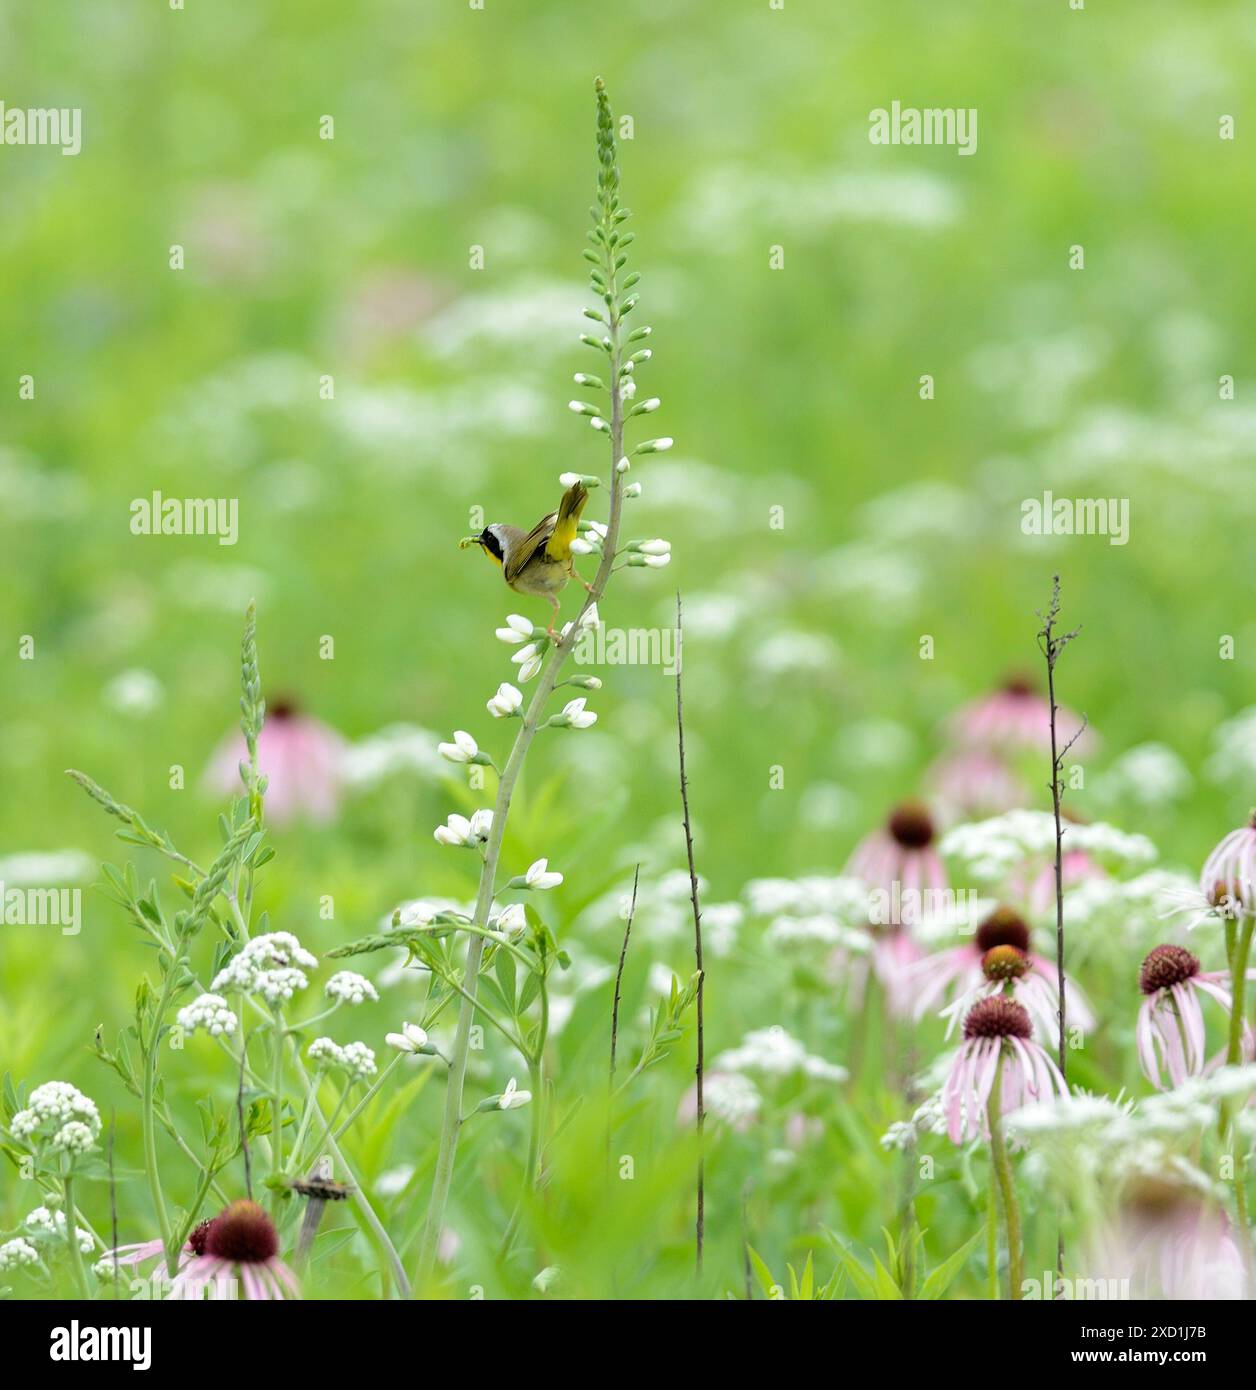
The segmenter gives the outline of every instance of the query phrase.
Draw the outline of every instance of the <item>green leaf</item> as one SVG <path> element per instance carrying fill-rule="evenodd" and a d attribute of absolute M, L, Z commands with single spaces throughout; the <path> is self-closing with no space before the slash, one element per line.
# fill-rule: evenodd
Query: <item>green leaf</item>
<path fill-rule="evenodd" d="M 753 1248 L 747 1244 L 747 1250 L 754 1272 L 765 1297 L 772 1301 L 776 1298 L 780 1287 L 775 1280 L 766 1264 Z"/>
<path fill-rule="evenodd" d="M 976 1246 L 983 1239 L 985 1232 L 979 1229 L 974 1236 L 934 1269 L 924 1281 L 919 1296 L 925 1300 L 936 1300 L 942 1297 L 964 1265 Z"/>
<path fill-rule="evenodd" d="M 879 1296 L 876 1284 L 854 1255 L 837 1236 L 830 1232 L 826 1232 L 845 1270 L 861 1299 L 876 1300 Z"/>

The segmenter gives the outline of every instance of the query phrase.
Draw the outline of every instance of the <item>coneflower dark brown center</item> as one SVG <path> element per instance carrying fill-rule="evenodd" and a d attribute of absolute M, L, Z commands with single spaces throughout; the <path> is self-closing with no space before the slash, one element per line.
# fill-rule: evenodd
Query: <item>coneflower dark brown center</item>
<path fill-rule="evenodd" d="M 1022 917 L 1013 909 L 1001 906 L 997 908 L 978 926 L 975 937 L 976 945 L 983 955 L 997 946 L 1012 946 L 1022 952 L 1028 952 L 1031 944 L 1029 928 Z"/>
<path fill-rule="evenodd" d="M 1014 675 L 1005 680 L 1002 689 L 1005 694 L 1016 697 L 1028 697 L 1036 694 L 1036 687 L 1033 681 L 1024 676 Z"/>
<path fill-rule="evenodd" d="M 1164 944 L 1153 948 L 1142 963 L 1139 978 L 1139 988 L 1145 994 L 1150 995 L 1190 979 L 1200 971 L 1199 959 L 1182 947 L 1170 944 Z"/>
<path fill-rule="evenodd" d="M 899 845 L 910 849 L 923 849 L 933 842 L 935 832 L 932 818 L 927 809 L 921 802 L 912 800 L 900 803 L 892 812 L 888 821 L 889 832 Z"/>
<path fill-rule="evenodd" d="M 253 1201 L 242 1199 L 232 1203 L 210 1223 L 205 1243 L 205 1254 L 235 1263 L 263 1263 L 278 1254 L 279 1242 L 275 1227 L 261 1207 Z"/>
<path fill-rule="evenodd" d="M 982 960 L 982 970 L 987 980 L 998 982 L 1022 978 L 1029 971 L 1029 962 L 1025 952 L 1012 945 L 997 945 L 985 953 Z"/>
<path fill-rule="evenodd" d="M 1002 995 L 995 995 L 980 1001 L 969 1012 L 964 1021 L 963 1031 L 965 1039 L 984 1038 L 1005 1038 L 1010 1037 L 1028 1040 L 1032 1033 L 1030 1016 L 1022 1005 Z"/>

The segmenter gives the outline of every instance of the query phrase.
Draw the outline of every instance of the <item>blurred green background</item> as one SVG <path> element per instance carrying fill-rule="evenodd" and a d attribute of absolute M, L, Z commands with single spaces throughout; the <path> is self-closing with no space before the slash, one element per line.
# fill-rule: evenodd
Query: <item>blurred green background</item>
<path fill-rule="evenodd" d="M 1 146 L 0 584 L 0 854 L 70 850 L 121 861 L 108 823 L 61 773 L 80 766 L 199 858 L 212 853 L 219 799 L 200 782 L 212 750 L 236 720 L 239 635 L 246 601 L 257 597 L 263 682 L 356 742 L 398 723 L 506 748 L 482 703 L 513 670 L 492 632 L 508 612 L 545 615 L 457 545 L 473 511 L 526 526 L 556 502 L 561 471 L 602 469 L 601 442 L 564 408 L 582 367 L 583 240 L 594 181 L 592 77 L 633 124 L 620 156 L 655 359 L 640 374 L 675 451 L 638 465 L 626 533 L 672 540 L 672 567 L 618 576 L 602 613 L 618 626 L 666 627 L 678 587 L 687 600 L 687 732 L 699 865 L 713 902 L 736 899 L 748 877 L 840 869 L 854 840 L 918 782 L 954 706 L 1037 661 L 1034 616 L 1061 571 L 1065 621 L 1085 625 L 1060 670 L 1064 702 L 1087 713 L 1103 741 L 1075 805 L 1083 812 L 1108 763 L 1127 748 L 1157 740 L 1183 758 L 1193 781 L 1174 801 L 1117 805 L 1124 828 L 1153 833 L 1170 861 L 1192 866 L 1252 800 L 1250 740 L 1209 763 L 1219 725 L 1250 703 L 1256 641 L 1251 334 L 1256 278 L 1245 243 L 1256 206 L 1251 149 L 1256 13 L 1240 3 L 972 3 L 638 0 L 598 7 L 557 0 L 186 3 L 61 0 L 55 5 L 0 4 L 6 105 L 82 107 L 83 152 Z M 558 936 L 580 958 L 580 910 L 631 877 L 681 868 L 672 683 L 657 667 L 603 669 L 596 729 L 538 743 L 506 849 L 512 865 L 546 854 L 568 880 L 545 904 Z M 455 771 L 423 764 L 356 789 L 332 825 L 278 827 L 262 896 L 273 922 L 320 951 L 373 928 L 403 898 L 471 894 L 470 863 L 432 843 L 431 827 L 470 802 Z M 117 911 L 89 893 L 80 937 L 9 926 L 0 938 L 0 1064 L 32 1082 L 63 1075 L 118 1110 L 120 1144 L 135 1142 L 123 1099 L 83 1049 L 96 1025 L 120 1026 L 147 955 Z M 837 1137 L 821 1166 L 754 1218 L 775 1252 L 823 1220 L 870 1241 L 881 1223 L 875 1137 L 886 1114 L 869 1121 L 862 1169 Z M 677 1055 L 650 1093 L 662 1199 L 635 1207 L 618 1237 L 632 1250 L 646 1209 L 683 1270 L 687 1163 L 670 1134 L 687 1063 Z M 714 1050 L 775 1022 L 801 1032 L 748 945 L 711 971 L 707 1034 Z M 891 103 L 978 108 L 978 151 L 870 145 L 867 114 Z M 1130 499 L 1131 539 L 1023 537 L 1020 503 L 1043 493 Z M 239 498 L 240 541 L 131 535 L 129 505 L 152 494 Z M 610 990 L 602 982 L 560 1046 L 559 1095 L 597 1084 Z M 738 1279 L 738 1192 L 765 1159 L 748 1143 L 713 1181 L 718 1277 Z M 437 1102 L 428 1095 L 373 1137 L 368 1169 L 419 1160 L 435 1133 Z M 464 1184 L 455 1201 L 469 1235 L 512 1198 L 493 1140 L 467 1146 L 459 1174 L 497 1173 L 485 1213 Z M 685 969 L 684 936 L 630 965 L 634 1010 L 653 963 Z M 615 1290 L 667 1292 L 669 1275 L 635 1269 Z M 372 1014 L 380 1036 L 405 1014 L 401 986 Z M 18 1221 L 26 1198 L 5 1177 L 0 1224 Z M 818 1023 L 840 1061 L 841 1019 Z M 824 1163 L 848 1168 L 841 1202 Z M 152 1223 L 137 1185 L 133 1221 Z M 590 959 L 614 959 L 604 933 Z"/>

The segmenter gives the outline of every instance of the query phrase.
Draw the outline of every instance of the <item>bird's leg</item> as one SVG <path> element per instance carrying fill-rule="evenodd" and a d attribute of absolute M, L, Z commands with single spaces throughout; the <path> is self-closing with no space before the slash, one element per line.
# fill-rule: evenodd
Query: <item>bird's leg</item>
<path fill-rule="evenodd" d="M 573 565 L 570 571 L 571 575 L 590 593 L 594 593 L 594 586 L 587 581 L 575 570 Z"/>
<path fill-rule="evenodd" d="M 547 593 L 546 597 L 551 604 L 553 609 L 553 614 L 547 629 L 547 634 L 553 643 L 558 641 L 558 635 L 555 630 L 554 623 L 561 611 L 561 607 L 559 602 L 555 596 Z"/>

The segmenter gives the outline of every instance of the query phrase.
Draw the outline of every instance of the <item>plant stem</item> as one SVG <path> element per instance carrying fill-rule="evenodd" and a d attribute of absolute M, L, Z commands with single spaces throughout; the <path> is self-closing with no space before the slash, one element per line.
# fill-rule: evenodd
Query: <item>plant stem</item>
<path fill-rule="evenodd" d="M 698 977 L 696 996 L 696 1123 L 698 1146 L 695 1235 L 695 1264 L 698 1277 L 702 1276 L 705 1227 L 704 1077 L 704 972 L 698 880 L 695 865 L 685 760 L 682 688 L 682 601 L 678 591 L 676 599 L 677 639 L 676 688 L 679 776 L 694 928 L 695 964 Z"/>
<path fill-rule="evenodd" d="M 388 1234 L 366 1195 L 352 1167 L 340 1149 L 334 1136 L 328 1132 L 325 1142 L 340 1169 L 354 1188 L 353 1201 L 356 1209 L 385 1258 L 401 1297 L 410 1297 L 410 1287 L 404 1267 Z M 304 1068 L 298 1065 L 297 1071 L 307 1095 L 311 1097 L 319 1117 L 323 1118 L 316 1094 L 311 1096 L 314 1086 Z"/>
<path fill-rule="evenodd" d="M 66 1237 L 76 1283 L 81 1297 L 87 1299 L 91 1297 L 78 1239 L 78 1227 L 77 1212 L 73 1195 L 73 1178 L 67 1173 L 63 1180 L 66 1226 Z"/>
<path fill-rule="evenodd" d="M 614 1084 L 617 1056 L 619 1011 L 623 976 L 636 907 L 639 879 L 640 864 L 635 865 L 632 893 L 615 978 L 612 1009 L 608 1087 L 608 1103 L 606 1145 L 606 1160 L 609 1172 L 612 1140 Z"/>
<path fill-rule="evenodd" d="M 1253 919 L 1245 914 L 1238 929 L 1231 960 L 1231 987 L 1232 1003 L 1226 1065 L 1237 1065 L 1242 1059 L 1242 1045 L 1245 1016 L 1246 978 L 1254 925 Z M 1247 1207 L 1245 1149 L 1233 1124 L 1233 1112 L 1229 1100 L 1222 1104 L 1221 1121 L 1223 1138 L 1228 1135 L 1233 1150 L 1236 1215 L 1245 1265 L 1250 1274 L 1253 1265 L 1251 1232 Z"/>
<path fill-rule="evenodd" d="M 279 1177 L 283 1171 L 283 1068 L 285 1037 L 281 1005 L 276 1004 L 273 1011 L 275 1053 L 271 1088 L 272 1094 L 271 1177 Z M 272 1209 L 277 1210 L 281 1198 L 280 1193 L 277 1189 L 271 1193 Z"/>
<path fill-rule="evenodd" d="M 500 778 L 471 925 L 486 929 L 511 800 L 531 743 L 542 721 L 545 706 L 578 639 L 585 614 L 603 597 L 613 568 L 620 529 L 623 484 L 616 466 L 623 455 L 623 409 L 619 393 L 619 371 L 621 363 L 620 320 L 616 305 L 618 290 L 614 258 L 608 253 L 605 265 L 612 302 L 608 311 L 610 394 L 611 398 L 609 510 L 601 562 L 576 620 L 553 648 L 542 671 Z M 484 937 L 477 934 L 468 943 L 459 1011 L 452 1050 L 437 1161 L 418 1260 L 415 1293 L 421 1292 L 431 1278 L 448 1203 L 462 1122 L 463 1097 Z"/>
<path fill-rule="evenodd" d="M 160 1045 L 162 1024 L 183 959 L 182 951 L 167 969 L 148 1044 L 145 1051 L 141 1114 L 146 1173 L 163 1243 L 168 1273 L 173 1277 L 177 1270 L 177 1251 L 174 1245 L 174 1233 L 164 1199 L 157 1158 L 154 1115 L 157 1063 L 157 1050 Z"/>
<path fill-rule="evenodd" d="M 998 1265 L 998 1211 L 997 1186 L 992 1172 L 992 1179 L 988 1185 L 987 1220 L 988 1299 L 999 1302 L 1000 1296 Z"/>
<path fill-rule="evenodd" d="M 1004 1057 L 1000 1043 L 1000 1053 L 990 1097 L 988 1111 L 992 1164 L 999 1186 L 1005 1217 L 1009 1264 L 1010 1298 L 1019 1301 L 1022 1295 L 1022 1280 L 1023 1258 L 1020 1213 L 1016 1197 L 1010 1163 L 1001 1127 L 1001 1092 Z"/>

